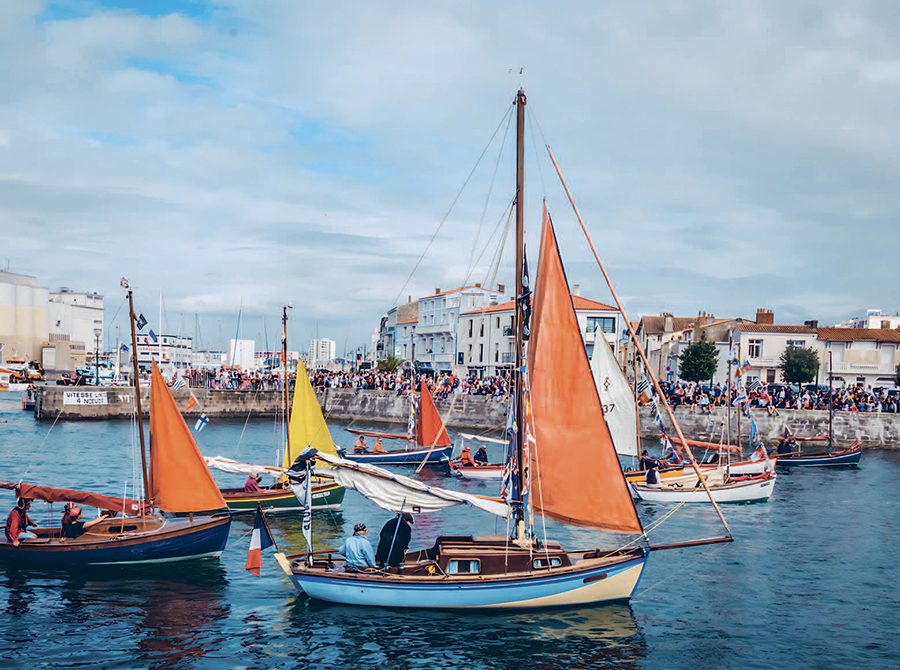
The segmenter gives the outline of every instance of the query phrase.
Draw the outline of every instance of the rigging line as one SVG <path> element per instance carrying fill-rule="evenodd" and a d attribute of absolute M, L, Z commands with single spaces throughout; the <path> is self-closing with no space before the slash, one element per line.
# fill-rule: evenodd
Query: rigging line
<path fill-rule="evenodd" d="M 232 456 L 236 456 L 241 444 L 241 442 L 254 407 L 256 403 L 260 390 L 258 387 L 252 399 L 247 415 Z"/>
<path fill-rule="evenodd" d="M 478 246 L 485 217 L 501 162 L 503 156 L 503 152 L 512 122 L 513 117 L 511 112 L 514 107 L 510 107 L 508 114 L 508 119 L 503 139 L 500 143 L 500 149 L 485 199 L 484 205 L 475 238 L 473 242 L 472 251 L 470 258 L 470 264 L 466 272 L 466 276 L 473 272 L 475 263 L 474 258 L 474 253 Z"/>
<path fill-rule="evenodd" d="M 533 107 L 526 116 L 532 140 L 530 147 L 534 153 L 535 157 L 535 162 L 537 169 L 541 186 L 541 192 L 546 200 L 546 186 L 541 167 L 542 163 L 538 149 L 538 144 L 535 138 L 536 134 L 533 125 L 537 126 L 538 134 L 541 137 L 543 146 L 549 145 L 545 138 L 541 127 L 538 121 Z M 532 101 L 531 105 L 535 104 Z"/>
<path fill-rule="evenodd" d="M 116 312 L 115 313 L 109 323 L 111 324 L 114 323 L 118 315 L 121 310 L 127 299 L 123 297 L 122 301 L 119 305 Z"/>
<path fill-rule="evenodd" d="M 477 264 L 482 259 L 489 248 L 496 248 L 497 250 L 491 263 L 484 276 L 482 286 L 494 286 L 496 278 L 506 245 L 506 242 L 513 219 L 514 211 L 515 199 L 511 199 L 505 211 L 506 221 L 505 225 L 501 227 L 502 217 L 498 220 L 493 232 L 475 262 Z M 474 272 L 474 264 L 470 271 L 468 271 L 463 283 L 468 284 L 471 279 L 470 272 Z M 489 244 L 499 232 L 501 238 L 496 246 Z"/>
<path fill-rule="evenodd" d="M 401 297 L 441 230 L 476 170 L 503 124 L 506 116 L 511 114 L 514 106 L 511 106 L 504 115 L 482 152 L 457 194 L 443 218 L 437 229 L 429 241 L 426 247 L 395 299 L 393 306 L 397 306 Z"/>

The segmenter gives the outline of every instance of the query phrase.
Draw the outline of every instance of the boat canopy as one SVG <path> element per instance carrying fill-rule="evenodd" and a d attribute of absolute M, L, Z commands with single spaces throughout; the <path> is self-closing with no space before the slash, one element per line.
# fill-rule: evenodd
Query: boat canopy
<path fill-rule="evenodd" d="M 143 501 L 125 498 L 92 493 L 69 489 L 35 485 L 26 483 L 18 483 L 0 482 L 0 488 L 14 490 L 17 496 L 21 498 L 41 500 L 49 503 L 58 502 L 72 502 L 80 505 L 113 511 L 118 513 L 133 514 L 139 513 L 144 505 Z"/>

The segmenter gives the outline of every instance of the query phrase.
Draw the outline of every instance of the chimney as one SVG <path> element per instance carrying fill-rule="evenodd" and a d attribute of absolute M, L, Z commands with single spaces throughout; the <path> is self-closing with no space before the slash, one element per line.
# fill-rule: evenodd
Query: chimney
<path fill-rule="evenodd" d="M 756 325 L 774 325 L 774 315 L 773 310 L 767 310 L 763 308 L 758 308 L 757 310 Z"/>
<path fill-rule="evenodd" d="M 412 301 L 411 295 L 409 295 L 408 298 L 408 303 L 411 303 Z"/>
<path fill-rule="evenodd" d="M 436 288 L 435 291 L 435 295 L 437 295 L 441 293 L 441 288 Z"/>
<path fill-rule="evenodd" d="M 674 322 L 673 315 L 669 313 L 663 313 L 664 319 L 664 332 L 669 333 L 673 332 L 674 328 Z"/>
<path fill-rule="evenodd" d="M 503 284 L 498 284 L 497 287 L 498 292 L 502 294 L 505 293 L 505 285 Z"/>
<path fill-rule="evenodd" d="M 575 296 L 580 296 L 580 284 L 574 284 L 572 290 L 572 295 Z"/>
<path fill-rule="evenodd" d="M 818 329 L 818 321 L 816 320 L 809 320 L 804 322 L 804 326 L 805 325 L 814 330 Z"/>

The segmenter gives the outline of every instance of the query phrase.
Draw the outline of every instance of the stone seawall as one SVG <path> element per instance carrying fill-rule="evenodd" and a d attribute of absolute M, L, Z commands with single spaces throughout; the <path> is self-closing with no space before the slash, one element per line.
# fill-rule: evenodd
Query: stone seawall
<path fill-rule="evenodd" d="M 135 391 L 129 387 L 76 387 L 44 386 L 35 407 L 35 417 L 42 420 L 131 419 Z M 183 388 L 173 393 L 179 407 L 186 409 L 191 391 L 200 403 L 184 414 L 189 424 L 201 414 L 211 417 L 236 419 L 275 417 L 281 413 L 282 395 L 279 391 L 238 391 Z M 316 394 L 326 418 L 342 420 L 407 424 L 410 400 L 387 391 L 355 391 L 347 389 L 323 389 Z M 839 411 L 834 414 L 833 427 L 836 447 L 849 446 L 856 438 L 866 447 L 900 448 L 900 414 L 851 413 Z M 506 422 L 506 402 L 479 396 L 464 395 L 436 401 L 436 405 L 449 427 L 459 430 L 503 430 Z M 827 435 L 828 431 L 828 413 L 823 411 L 781 410 L 774 416 L 757 409 L 753 417 L 762 438 L 769 445 L 775 444 L 786 426 L 797 436 Z M 718 442 L 722 433 L 724 410 L 714 408 L 710 414 L 692 413 L 682 407 L 674 412 L 686 438 Z M 648 408 L 641 408 L 641 437 L 656 438 L 659 434 Z M 750 425 L 747 417 L 741 417 L 741 444 L 747 444 Z M 149 408 L 149 388 L 142 388 L 142 408 L 146 414 Z M 668 418 L 664 416 L 664 423 L 670 435 L 675 435 Z M 732 435 L 737 433 L 735 414 L 732 414 Z"/>

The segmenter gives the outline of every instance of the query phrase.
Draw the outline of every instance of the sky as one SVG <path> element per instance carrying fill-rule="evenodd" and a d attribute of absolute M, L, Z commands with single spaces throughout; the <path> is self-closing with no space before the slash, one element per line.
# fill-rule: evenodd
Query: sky
<path fill-rule="evenodd" d="M 542 199 L 550 207 L 570 282 L 586 297 L 611 304 L 612 297 L 546 155 L 550 145 L 629 319 L 660 313 L 755 318 L 757 308 L 773 309 L 776 323 L 833 325 L 873 308 L 898 313 L 897 217 L 900 206 L 900 8 L 892 2 L 484 2 L 122 1 L 0 0 L 0 268 L 36 277 L 38 285 L 104 294 L 108 344 L 127 329 L 120 278 L 128 278 L 140 310 L 161 332 L 198 337 L 195 346 L 220 348 L 235 335 L 277 349 L 283 308 L 289 304 L 289 347 L 304 351 L 311 336 L 334 339 L 339 354 L 370 346 L 382 315 L 399 303 L 469 284 L 513 286 L 512 250 L 497 251 L 514 190 L 512 103 L 520 86 L 527 95 L 525 226 L 529 258 L 536 257 Z"/>

